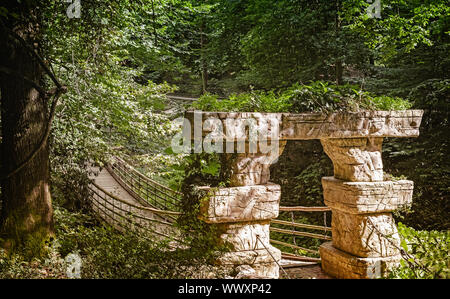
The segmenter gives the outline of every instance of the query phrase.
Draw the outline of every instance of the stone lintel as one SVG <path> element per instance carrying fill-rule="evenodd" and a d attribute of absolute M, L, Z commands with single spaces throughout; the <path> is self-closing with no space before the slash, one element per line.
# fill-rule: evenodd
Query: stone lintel
<path fill-rule="evenodd" d="M 217 134 L 212 134 L 215 140 L 223 139 L 223 142 L 244 141 L 252 140 L 248 133 L 257 135 L 258 140 L 279 140 L 279 132 L 281 124 L 282 114 L 278 113 L 241 112 L 213 112 L 191 111 L 185 111 L 185 118 L 189 120 L 191 125 L 191 139 L 194 140 L 210 136 L 213 131 Z M 196 129 L 197 135 L 195 133 Z"/>
<path fill-rule="evenodd" d="M 413 181 L 407 180 L 372 182 L 350 182 L 337 179 L 333 177 L 323 177 L 322 180 L 323 191 L 325 204 L 332 209 L 353 214 L 376 213 L 388 212 L 393 211 L 403 206 L 411 205 L 412 201 L 413 187 Z"/>
<path fill-rule="evenodd" d="M 285 140 L 336 138 L 384 137 L 417 137 L 419 134 L 419 128 L 424 110 L 405 110 L 403 111 L 372 111 L 350 112 L 338 112 L 327 115 L 319 113 L 289 114 L 284 114 L 282 120 L 281 139 Z"/>
<path fill-rule="evenodd" d="M 322 269 L 328 274 L 336 278 L 343 279 L 371 279 L 385 277 L 389 271 L 389 270 L 398 265 L 401 258 L 400 255 L 388 257 L 364 258 L 354 256 L 333 247 L 331 242 L 326 242 L 321 245 L 319 249 L 321 259 Z"/>
<path fill-rule="evenodd" d="M 215 130 L 220 125 L 225 137 L 237 140 L 248 140 L 248 119 L 255 121 L 255 128 L 260 134 L 260 139 L 299 140 L 304 140 L 330 138 L 388 137 L 419 137 L 419 129 L 423 114 L 423 110 L 404 110 L 402 111 L 371 111 L 349 112 L 337 112 L 329 114 L 319 113 L 269 113 L 247 112 L 213 112 L 189 111 L 185 112 L 185 117 L 191 122 L 191 135 L 192 139 L 201 137 L 194 135 L 194 113 L 201 117 L 202 121 L 197 128 L 203 137 Z M 209 118 L 218 119 L 222 124 L 217 124 L 210 121 L 203 130 L 203 123 Z"/>
<path fill-rule="evenodd" d="M 200 219 L 208 223 L 228 223 L 245 222 L 265 220 L 269 220 L 278 217 L 279 209 L 279 203 L 281 195 L 281 189 L 280 185 L 269 183 L 265 185 L 246 186 L 223 188 L 200 187 L 198 189 L 208 191 L 202 202 L 200 210 Z"/>

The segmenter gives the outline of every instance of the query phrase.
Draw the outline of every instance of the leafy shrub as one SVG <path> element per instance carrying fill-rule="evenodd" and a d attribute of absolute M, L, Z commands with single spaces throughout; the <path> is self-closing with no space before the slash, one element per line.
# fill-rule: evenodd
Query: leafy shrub
<path fill-rule="evenodd" d="M 227 99 L 219 100 L 217 96 L 209 94 L 203 95 L 199 100 L 192 104 L 190 108 L 206 111 L 222 111 L 227 112 L 234 111 L 257 112 L 284 112 L 289 110 L 290 105 L 286 96 L 278 94 L 272 91 L 267 93 L 262 91 L 251 91 L 250 93 L 232 94 Z"/>
<path fill-rule="evenodd" d="M 211 261 L 218 257 L 221 253 L 229 249 L 227 245 L 220 241 L 220 233 L 221 227 L 218 225 L 208 224 L 198 218 L 202 201 L 208 196 L 207 192 L 198 189 L 197 186 L 210 186 L 217 187 L 226 185 L 228 180 L 227 165 L 229 164 L 223 160 L 223 155 L 202 153 L 200 154 L 193 154 L 186 157 L 185 174 L 181 189 L 183 196 L 181 209 L 184 213 L 178 218 L 177 225 L 183 233 L 184 240 L 188 242 L 193 251 L 197 251 L 201 252 L 203 256 L 208 257 Z"/>
<path fill-rule="evenodd" d="M 208 261 L 202 253 L 191 248 L 181 248 L 173 249 L 168 241 L 157 241 L 154 237 L 139 235 L 130 232 L 120 233 L 108 226 L 101 225 L 93 216 L 80 213 L 72 213 L 61 207 L 55 206 L 55 223 L 56 237 L 47 252 L 48 254 L 40 259 L 27 260 L 22 254 L 18 253 L 8 256 L 4 251 L 0 251 L 0 278 L 67 278 L 66 270 L 68 266 L 64 259 L 69 253 L 77 253 L 80 257 L 82 262 L 81 269 L 81 278 L 122 278 L 126 279 L 135 278 L 139 279 L 146 278 L 187 278 L 198 277 L 199 273 L 213 274 L 220 277 L 221 273 L 217 268 L 208 267 Z"/>
<path fill-rule="evenodd" d="M 377 96 L 373 94 L 362 90 L 357 85 L 333 85 L 323 81 L 316 81 L 306 85 L 296 83 L 289 88 L 283 91 L 252 91 L 248 93 L 234 94 L 223 100 L 219 100 L 217 96 L 209 94 L 203 96 L 190 107 L 193 109 L 197 109 L 205 111 L 234 111 L 257 112 L 292 112 L 296 113 L 305 112 L 323 112 L 373 110 L 403 110 L 411 108 L 411 103 L 407 100 L 396 97 L 382 96 Z"/>
<path fill-rule="evenodd" d="M 412 106 L 408 101 L 397 97 L 380 96 L 376 96 L 368 92 L 361 90 L 359 86 L 355 85 L 334 85 L 321 81 L 316 81 L 308 85 L 295 84 L 286 91 L 292 105 L 291 112 L 308 112 L 317 111 L 321 112 L 344 111 L 375 110 L 401 110 L 408 109 Z"/>
<path fill-rule="evenodd" d="M 0 279 L 30 279 L 67 278 L 66 273 L 66 265 L 64 260 L 61 255 L 53 245 L 47 252 L 47 256 L 42 258 L 36 258 L 32 260 L 27 259 L 25 253 L 18 252 L 13 255 L 9 255 L 2 249 L 0 249 Z"/>
<path fill-rule="evenodd" d="M 401 221 L 411 227 L 421 230 L 446 230 L 450 229 L 448 218 L 450 175 L 449 143 L 450 137 L 449 125 L 450 105 L 450 80 L 431 79 L 425 81 L 411 89 L 408 97 L 414 104 L 414 109 L 423 109 L 424 113 L 421 124 L 419 137 L 414 139 L 396 138 L 388 138 L 383 144 L 383 162 L 385 171 L 389 172 L 397 176 L 404 175 L 414 182 L 413 204 L 411 208 Z"/>
<path fill-rule="evenodd" d="M 435 279 L 437 278 L 446 279 L 450 278 L 450 272 L 449 268 L 450 260 L 448 256 L 449 248 L 450 235 L 448 231 L 443 232 L 435 231 L 417 231 L 398 222 L 398 230 L 401 237 L 401 246 L 403 250 L 402 254 L 404 258 L 400 261 L 401 265 L 390 273 L 389 278 L 402 278 L 411 279 L 415 278 L 426 279 Z"/>

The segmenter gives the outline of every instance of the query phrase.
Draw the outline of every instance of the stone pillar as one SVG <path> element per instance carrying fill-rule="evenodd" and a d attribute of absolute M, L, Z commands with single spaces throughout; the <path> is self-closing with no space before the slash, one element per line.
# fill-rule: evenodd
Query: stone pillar
<path fill-rule="evenodd" d="M 397 229 L 391 212 L 403 205 L 410 204 L 412 199 L 413 182 L 408 180 L 392 181 L 384 181 L 381 155 L 382 137 L 366 137 L 362 138 L 347 138 L 321 139 L 324 150 L 331 159 L 334 166 L 334 177 L 322 177 L 325 204 L 332 209 L 332 242 L 324 243 L 320 248 L 323 271 L 337 278 L 377 278 L 386 275 L 390 268 L 398 263 L 401 257 L 399 251 L 400 241 Z"/>
<path fill-rule="evenodd" d="M 248 273 L 252 273 L 251 277 L 274 278 L 279 278 L 279 267 L 277 263 L 281 260 L 281 251 L 270 244 L 270 233 L 269 229 L 271 220 L 278 217 L 281 194 L 281 186 L 269 182 L 270 175 L 269 168 L 272 161 L 268 161 L 269 155 L 259 154 L 236 154 L 233 159 L 228 156 L 232 174 L 230 180 L 232 187 L 220 188 L 200 187 L 207 195 L 200 208 L 201 213 L 200 218 L 207 223 L 213 223 L 219 226 L 221 240 L 232 246 L 232 251 L 224 254 L 218 261 L 219 265 L 225 266 L 237 275 L 244 268 Z M 280 142 L 280 155 L 283 150 L 286 142 Z"/>
<path fill-rule="evenodd" d="M 232 246 L 231 250 L 220 257 L 217 263 L 239 277 L 279 278 L 279 267 L 277 263 L 281 260 L 281 251 L 270 245 L 270 233 L 269 228 L 271 220 L 278 217 L 281 187 L 270 182 L 270 165 L 276 161 L 285 147 L 286 141 L 279 140 L 279 128 L 281 121 L 281 114 L 259 113 L 221 113 L 197 112 L 197 125 L 191 133 L 191 138 L 195 139 L 195 130 L 197 130 L 197 139 L 204 140 L 208 138 L 220 143 L 223 147 L 222 156 L 223 165 L 229 173 L 229 187 L 224 188 L 198 187 L 206 193 L 201 203 L 199 219 L 218 226 L 221 240 Z M 194 120 L 195 116 L 194 112 L 187 112 L 187 118 Z"/>

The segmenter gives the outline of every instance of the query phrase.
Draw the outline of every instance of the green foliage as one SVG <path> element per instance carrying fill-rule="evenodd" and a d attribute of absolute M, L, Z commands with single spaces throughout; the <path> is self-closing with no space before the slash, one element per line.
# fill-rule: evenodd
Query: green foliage
<path fill-rule="evenodd" d="M 60 98 L 62 104 L 57 107 L 55 119 L 52 125 L 51 147 L 52 187 L 57 199 L 64 201 L 65 206 L 72 209 L 84 208 L 87 191 L 89 163 L 102 164 L 113 152 L 117 153 L 117 148 L 123 153 L 144 154 L 157 153 L 166 147 L 174 130 L 171 120 L 173 116 L 162 114 L 161 110 L 172 108 L 165 97 L 166 93 L 173 92 L 176 88 L 165 83 L 158 84 L 145 80 L 146 62 L 159 60 L 156 46 L 149 43 L 152 37 L 144 34 L 141 25 L 146 27 L 150 26 L 147 19 L 142 25 L 138 23 L 144 19 L 142 9 L 148 9 L 151 3 L 146 3 L 144 7 L 127 2 L 114 1 L 110 4 L 100 3 L 97 10 L 89 3 L 83 5 L 83 18 L 70 20 L 64 14 L 58 13 L 65 4 L 53 2 L 44 12 L 50 21 L 45 21 L 45 42 L 46 54 L 54 67 L 54 71 L 59 80 L 68 85 L 68 92 Z"/>
<path fill-rule="evenodd" d="M 351 2 L 356 10 L 347 10 L 346 18 L 353 20 L 349 27 L 365 37 L 370 48 L 375 49 L 383 62 L 390 61 L 403 54 L 408 53 L 422 45 L 433 46 L 435 35 L 448 34 L 448 24 L 450 13 L 450 9 L 446 0 L 434 0 L 420 1 L 416 0 L 410 1 L 388 0 L 382 2 L 383 11 L 381 19 L 370 18 L 367 14 L 360 14 L 357 9 L 369 5 L 363 1 L 357 1 Z"/>
<path fill-rule="evenodd" d="M 295 176 L 294 178 L 296 186 L 293 190 L 295 195 L 295 199 L 301 199 L 302 204 L 309 206 L 317 205 L 319 199 L 323 198 L 321 183 L 321 179 L 325 175 L 329 161 L 325 159 L 318 160 L 320 161 L 315 161 L 302 170 L 299 175 Z"/>
<path fill-rule="evenodd" d="M 450 278 L 449 259 L 449 249 L 450 235 L 448 231 L 418 231 L 406 226 L 402 223 L 398 223 L 398 228 L 401 239 L 401 246 L 404 252 L 402 254 L 403 258 L 400 266 L 391 272 L 389 278 L 418 279 L 435 279 L 437 278 L 446 279 Z"/>
<path fill-rule="evenodd" d="M 384 143 L 384 168 L 395 177 L 406 176 L 416 183 L 412 208 L 398 216 L 408 225 L 420 229 L 449 229 L 447 213 L 450 187 L 449 117 L 449 7 L 446 0 L 424 1 L 382 0 L 382 19 L 369 18 L 365 12 L 369 1 L 288 0 L 208 1 L 187 0 L 117 1 L 83 2 L 82 19 L 69 19 L 63 14 L 68 5 L 62 1 L 47 1 L 42 7 L 44 16 L 42 26 L 45 61 L 52 64 L 57 77 L 69 87 L 58 106 L 50 140 L 53 199 L 71 210 L 87 208 L 88 162 L 102 163 L 113 150 L 129 155 L 150 176 L 180 189 L 187 195 L 183 204 L 188 214 L 179 222 L 193 245 L 191 255 L 184 251 L 164 252 L 165 245 L 142 241 L 135 236 L 118 234 L 79 214 L 70 214 L 59 208 L 55 209 L 58 247 L 51 247 L 48 260 L 30 261 L 19 255 L 10 258 L 0 257 L 1 277 L 65 277 L 62 257 L 75 250 L 81 254 L 92 277 L 172 277 L 184 274 L 176 268 L 185 256 L 192 263 L 202 252 L 214 252 L 216 244 L 214 228 L 197 221 L 198 209 L 206 195 L 193 187 L 200 185 L 218 187 L 227 185 L 228 161 L 216 155 L 197 155 L 187 156 L 162 153 L 175 130 L 171 121 L 178 112 L 163 113 L 170 105 L 164 94 L 176 91 L 167 81 L 179 84 L 181 92 L 197 94 L 201 91 L 200 74 L 207 70 L 211 90 L 227 97 L 222 99 L 212 94 L 205 95 L 190 108 L 214 111 L 296 112 L 425 109 L 420 138 L 412 140 L 389 140 Z M 311 146 L 287 148 L 277 165 L 272 166 L 271 178 L 282 185 L 283 204 L 322 205 L 321 176 L 332 175 L 332 166 L 316 141 Z M 444 258 L 439 234 L 411 231 L 401 226 L 401 233 L 414 244 L 408 247 L 432 273 L 416 268 L 400 268 L 397 277 L 442 277 L 449 272 L 443 269 Z M 300 215 L 297 220 L 321 225 L 323 215 Z M 342 66 L 343 80 L 352 84 L 331 84 L 339 79 L 338 67 Z M 303 238 L 297 238 L 304 247 L 319 245 Z M 8 11 L 0 5 L 0 16 L 8 16 Z M 302 151 L 301 159 L 291 158 Z M 198 235 L 190 235 L 192 229 L 199 231 Z"/>
<path fill-rule="evenodd" d="M 223 159 L 225 158 L 221 155 L 216 153 L 201 153 L 197 154 L 191 154 L 184 157 L 183 161 L 184 179 L 185 183 L 194 183 L 198 185 L 207 186 L 218 186 L 226 184 L 228 179 L 226 172 L 227 165 Z"/>
<path fill-rule="evenodd" d="M 45 279 L 54 278 L 58 279 L 63 278 L 67 278 L 66 273 L 66 264 L 58 251 L 52 245 L 45 258 L 35 258 L 31 261 L 24 256 L 22 252 L 18 252 L 13 255 L 9 255 L 2 249 L 0 249 L 0 279 Z"/>
<path fill-rule="evenodd" d="M 281 92 L 269 91 L 270 92 L 256 91 L 252 91 L 248 93 L 234 94 L 225 99 L 219 100 L 217 96 L 208 94 L 203 96 L 189 107 L 195 109 L 206 111 L 234 111 L 257 112 L 324 112 L 347 111 L 376 110 L 404 110 L 409 109 L 412 105 L 408 100 L 397 97 L 381 96 L 377 96 L 371 93 L 361 90 L 358 86 L 352 85 L 335 85 L 322 81 L 313 81 L 310 85 L 296 84 Z"/>
<path fill-rule="evenodd" d="M 193 103 L 189 108 L 206 111 L 222 111 L 226 112 L 233 111 L 260 112 L 282 112 L 288 110 L 290 105 L 287 99 L 283 94 L 279 95 L 272 91 L 268 92 L 258 91 L 252 91 L 249 93 L 233 94 L 225 99 L 219 100 L 217 96 L 209 94 L 204 95 L 197 101 Z"/>
<path fill-rule="evenodd" d="M 77 253 L 82 260 L 81 273 L 81 278 L 148 279 L 189 278 L 196 277 L 201 270 L 222 275 L 218 269 L 208 268 L 207 264 L 208 260 L 202 252 L 191 249 L 173 249 L 167 241 L 156 241 L 154 237 L 142 235 L 137 235 L 132 232 L 120 233 L 108 226 L 101 225 L 92 217 L 86 214 L 70 212 L 57 206 L 55 210 L 55 221 L 56 237 L 48 251 L 48 255 L 40 259 L 27 260 L 19 253 L 9 256 L 0 250 L 0 278 L 67 278 L 66 272 L 68 265 L 63 259 L 70 253 Z"/>
<path fill-rule="evenodd" d="M 414 182 L 413 202 L 410 210 L 401 214 L 402 222 L 416 229 L 425 230 L 442 230 L 450 228 L 447 212 L 449 203 L 450 162 L 448 158 L 450 154 L 448 125 L 449 121 L 449 104 L 450 92 L 448 80 L 427 80 L 409 92 L 410 99 L 415 101 L 414 108 L 424 109 L 425 113 L 422 120 L 420 136 L 416 139 L 387 139 L 383 145 L 384 170 L 396 176 L 404 175 Z"/>
<path fill-rule="evenodd" d="M 182 184 L 181 191 L 183 194 L 181 209 L 184 213 L 177 219 L 177 226 L 183 231 L 183 237 L 188 243 L 192 251 L 197 251 L 203 255 L 209 257 L 212 262 L 215 259 L 222 253 L 229 249 L 228 245 L 223 243 L 220 238 L 220 232 L 224 229 L 219 225 L 208 224 L 199 219 L 202 202 L 206 200 L 210 195 L 207 191 L 198 189 L 201 186 L 224 186 L 227 181 L 227 163 L 220 163 L 222 157 L 217 154 L 212 154 L 202 153 L 200 154 L 193 154 L 186 157 L 185 175 Z"/>
<path fill-rule="evenodd" d="M 377 96 L 366 91 L 362 91 L 360 87 L 353 85 L 333 85 L 326 82 L 317 81 L 307 85 L 294 84 L 287 92 L 293 107 L 289 111 L 298 112 L 318 111 L 322 112 L 343 111 L 378 110 L 403 110 L 411 108 L 411 103 L 407 100 L 396 97 L 382 96 Z"/>

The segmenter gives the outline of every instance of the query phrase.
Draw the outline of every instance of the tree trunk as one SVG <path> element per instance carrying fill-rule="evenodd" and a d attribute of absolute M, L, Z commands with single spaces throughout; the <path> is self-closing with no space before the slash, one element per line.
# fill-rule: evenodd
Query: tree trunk
<path fill-rule="evenodd" d="M 36 9 L 30 9 L 13 1 L 9 1 L 10 6 L 8 10 L 18 12 L 20 16 L 25 16 L 28 20 L 18 24 L 12 20 L 5 20 L 6 27 L 0 27 L 0 38 L 3 44 L 0 50 L 0 66 L 4 69 L 11 71 L 9 75 L 4 72 L 0 72 L 2 142 L 1 147 L 1 166 L 2 170 L 1 193 L 2 207 L 0 217 L 0 231 L 3 247 L 13 251 L 20 248 L 25 248 L 27 253 L 32 256 L 37 256 L 41 254 L 46 241 L 53 235 L 53 214 L 49 184 L 49 150 L 47 141 L 38 152 L 21 170 L 9 177 L 4 178 L 23 163 L 40 144 L 46 131 L 48 116 L 48 100 L 46 96 L 38 91 L 34 85 L 43 85 L 43 70 L 25 47 L 14 37 L 9 32 L 13 31 L 38 52 L 40 44 L 40 28 Z"/>
<path fill-rule="evenodd" d="M 343 67 L 341 59 L 336 62 L 336 85 L 342 85 L 343 83 Z"/>

